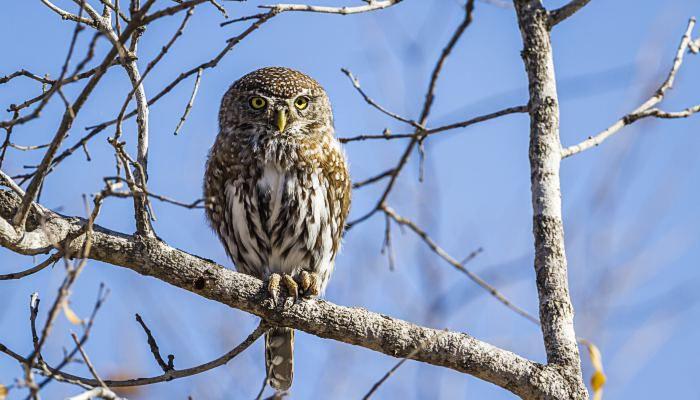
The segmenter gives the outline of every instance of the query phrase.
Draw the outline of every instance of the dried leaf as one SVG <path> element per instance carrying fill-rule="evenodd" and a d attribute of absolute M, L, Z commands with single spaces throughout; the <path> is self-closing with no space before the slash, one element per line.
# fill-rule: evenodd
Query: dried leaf
<path fill-rule="evenodd" d="M 591 342 L 587 340 L 581 339 L 580 342 L 587 347 L 591 363 L 594 369 L 594 373 L 592 374 L 590 382 L 593 393 L 593 400 L 602 400 L 603 388 L 606 381 L 606 376 L 603 370 L 602 356 L 600 350 Z"/>
<path fill-rule="evenodd" d="M 75 312 L 69 307 L 68 302 L 64 302 L 63 305 L 63 310 L 64 314 L 69 321 L 70 322 L 75 325 L 79 325 L 83 323 L 83 320 L 79 318 Z"/>
<path fill-rule="evenodd" d="M 5 385 L 1 384 L 0 385 L 0 400 L 4 400 L 6 399 L 9 392 L 8 388 Z"/>

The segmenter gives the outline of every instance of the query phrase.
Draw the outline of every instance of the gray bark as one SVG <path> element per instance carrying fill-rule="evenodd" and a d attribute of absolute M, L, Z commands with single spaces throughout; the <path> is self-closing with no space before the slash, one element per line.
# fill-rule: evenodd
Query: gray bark
<path fill-rule="evenodd" d="M 394 357 L 409 358 L 466 373 L 498 385 L 526 399 L 568 399 L 569 385 L 555 368 L 534 362 L 474 338 L 467 334 L 424 327 L 363 309 L 340 306 L 321 300 L 304 300 L 292 305 L 272 307 L 262 281 L 250 276 L 227 269 L 211 261 L 174 248 L 156 239 L 138 235 L 126 235 L 95 225 L 92 238 L 91 259 L 130 269 L 226 305 L 258 316 L 275 325 L 291 327 L 318 336 L 368 348 Z M 68 240 L 73 254 L 79 254 L 85 235 L 80 232 L 87 221 L 80 218 L 66 217 L 48 212 L 43 223 L 39 223 L 40 215 L 32 209 L 27 222 L 27 230 L 32 239 L 15 241 L 11 225 L 5 220 L 11 217 L 21 201 L 17 194 L 0 190 L 0 245 L 22 254 L 44 254 L 54 249 L 54 243 L 64 243 Z"/>
<path fill-rule="evenodd" d="M 524 47 L 522 55 L 529 81 L 530 144 L 529 149 L 533 214 L 533 231 L 535 246 L 535 268 L 540 310 L 540 322 L 549 365 L 558 366 L 562 374 L 570 383 L 573 390 L 569 398 L 583 399 L 588 397 L 581 373 L 580 359 L 574 327 L 574 312 L 569 293 L 561 204 L 560 177 L 561 146 L 559 135 L 559 108 L 549 28 L 549 16 L 539 0 L 516 0 L 515 4 Z"/>

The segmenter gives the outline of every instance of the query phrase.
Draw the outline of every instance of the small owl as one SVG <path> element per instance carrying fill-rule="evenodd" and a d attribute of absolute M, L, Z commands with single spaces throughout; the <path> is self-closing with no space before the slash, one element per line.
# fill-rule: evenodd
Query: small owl
<path fill-rule="evenodd" d="M 223 97 L 219 114 L 219 133 L 209 155 L 204 180 L 207 218 L 239 271 L 265 280 L 274 303 L 280 292 L 280 285 L 295 302 L 298 296 L 316 296 L 324 291 L 334 266 L 349 209 L 351 188 L 345 156 L 334 134 L 332 110 L 327 94 L 315 80 L 295 70 L 279 67 L 268 67 L 251 72 L 234 83 Z M 281 392 L 291 386 L 293 376 L 293 330 L 288 328 L 273 328 L 265 334 L 266 368 L 270 385 Z"/>

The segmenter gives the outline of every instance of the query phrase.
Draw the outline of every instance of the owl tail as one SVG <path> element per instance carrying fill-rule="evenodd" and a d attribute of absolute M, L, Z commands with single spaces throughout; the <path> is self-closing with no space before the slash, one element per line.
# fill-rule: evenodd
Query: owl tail
<path fill-rule="evenodd" d="M 265 350 L 266 368 L 268 372 L 268 376 L 269 384 L 275 389 L 279 391 L 285 391 L 289 389 L 292 383 L 293 377 L 293 368 L 294 330 L 289 328 L 272 328 L 266 332 L 265 339 Z"/>

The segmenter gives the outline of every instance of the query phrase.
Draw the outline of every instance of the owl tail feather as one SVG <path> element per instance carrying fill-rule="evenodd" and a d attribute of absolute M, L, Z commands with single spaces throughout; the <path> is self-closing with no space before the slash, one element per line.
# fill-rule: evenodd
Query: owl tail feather
<path fill-rule="evenodd" d="M 266 368 L 268 375 L 268 379 L 270 386 L 279 391 L 285 391 L 289 389 L 292 383 L 293 377 L 293 366 L 294 330 L 289 328 L 272 328 L 265 333 L 265 352 Z"/>

